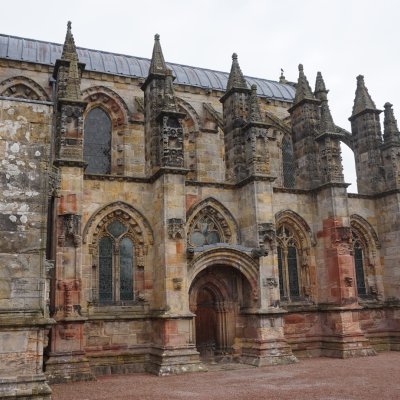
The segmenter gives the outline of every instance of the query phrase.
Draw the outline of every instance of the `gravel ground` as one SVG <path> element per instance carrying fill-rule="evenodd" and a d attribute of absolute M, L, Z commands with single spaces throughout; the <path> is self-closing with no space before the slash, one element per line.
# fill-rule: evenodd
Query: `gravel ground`
<path fill-rule="evenodd" d="M 52 385 L 53 392 L 52 400 L 125 400 L 170 399 L 201 400 L 224 399 L 237 400 L 241 399 L 294 400 L 351 400 L 355 399 L 370 400 L 400 400 L 400 352 L 386 352 L 373 357 L 346 359 L 335 359 L 325 358 L 303 359 L 297 364 L 256 368 L 245 366 L 233 366 L 234 369 L 227 369 L 229 365 L 223 366 L 224 370 L 215 370 L 213 365 L 210 372 L 162 377 L 146 374 L 100 376 L 97 381 Z"/>

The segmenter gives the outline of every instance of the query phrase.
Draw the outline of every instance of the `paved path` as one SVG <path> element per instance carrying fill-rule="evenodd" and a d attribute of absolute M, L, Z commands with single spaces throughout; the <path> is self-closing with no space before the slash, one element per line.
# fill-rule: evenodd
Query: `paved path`
<path fill-rule="evenodd" d="M 215 370 L 208 372 L 175 376 L 161 377 L 145 374 L 102 376 L 95 382 L 84 382 L 69 384 L 52 385 L 53 393 L 52 400 L 146 400 L 150 399 L 175 400 L 225 400 L 265 399 L 270 400 L 362 400 L 400 400 L 400 352 L 386 352 L 374 357 L 358 358 L 345 360 L 324 358 L 302 359 L 298 364 L 257 368 L 243 368 L 228 370 Z"/>

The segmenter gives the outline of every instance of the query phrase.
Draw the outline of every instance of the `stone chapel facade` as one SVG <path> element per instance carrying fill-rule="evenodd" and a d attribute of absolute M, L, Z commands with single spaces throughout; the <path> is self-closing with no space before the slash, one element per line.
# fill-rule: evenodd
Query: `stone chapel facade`
<path fill-rule="evenodd" d="M 244 77 L 234 53 L 230 74 L 165 62 L 157 34 L 151 60 L 76 48 L 69 23 L 64 46 L 0 35 L 0 151 L 1 155 L 0 228 L 0 398 L 50 399 L 49 382 L 89 380 L 100 374 L 146 371 L 161 375 L 204 370 L 207 360 L 232 360 L 257 366 L 296 362 L 300 357 L 319 356 L 337 357 L 370 356 L 381 350 L 400 350 L 400 135 L 391 104 L 385 103 L 382 135 L 380 115 L 365 86 L 363 77 L 359 75 L 351 118 L 352 133 L 335 125 L 330 112 L 324 79 L 318 74 L 313 92 L 300 64 L 297 84 Z M 359 194 L 348 194 L 342 171 L 340 141 L 350 146 L 355 156 Z"/>

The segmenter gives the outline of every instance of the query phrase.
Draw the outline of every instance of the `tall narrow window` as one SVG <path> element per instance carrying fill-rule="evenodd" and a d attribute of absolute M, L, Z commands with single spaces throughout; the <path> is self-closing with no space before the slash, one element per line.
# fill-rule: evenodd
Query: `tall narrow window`
<path fill-rule="evenodd" d="M 366 284 L 364 268 L 364 247 L 357 233 L 353 229 L 352 233 L 353 241 L 353 250 L 355 265 L 356 283 L 357 291 L 359 296 L 364 296 L 368 294 Z"/>
<path fill-rule="evenodd" d="M 299 270 L 298 244 L 291 230 L 284 225 L 278 229 L 277 235 L 278 243 L 278 258 L 279 280 L 280 295 L 282 300 L 295 300 L 300 297 Z"/>
<path fill-rule="evenodd" d="M 85 121 L 84 134 L 84 159 L 87 164 L 85 171 L 86 173 L 101 174 L 111 174 L 111 121 L 108 115 L 100 108 L 95 108 L 88 113 Z"/>
<path fill-rule="evenodd" d="M 124 224 L 119 221 L 113 221 L 107 225 L 105 235 L 99 241 L 99 267 L 98 298 L 100 303 L 121 302 L 134 300 L 134 266 L 135 262 L 134 255 L 134 246 L 132 240 L 127 235 L 128 229 Z"/>
<path fill-rule="evenodd" d="M 283 181 L 284 187 L 291 188 L 295 188 L 295 176 L 294 157 L 292 141 L 289 135 L 285 134 L 282 140 L 282 153 L 283 175 Z"/>
<path fill-rule="evenodd" d="M 113 244 L 111 238 L 107 237 L 102 237 L 99 242 L 99 302 L 108 302 L 113 300 L 113 284 L 112 286 L 113 270 L 112 260 L 113 252 Z"/>

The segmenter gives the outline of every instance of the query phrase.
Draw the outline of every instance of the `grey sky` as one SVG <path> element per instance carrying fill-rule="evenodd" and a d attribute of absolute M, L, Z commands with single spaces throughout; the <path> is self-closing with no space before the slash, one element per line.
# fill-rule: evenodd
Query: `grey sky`
<path fill-rule="evenodd" d="M 230 69 L 232 52 L 237 52 L 242 70 L 246 75 L 278 80 L 282 67 L 288 80 L 297 80 L 298 73 L 297 66 L 302 63 L 311 86 L 314 87 L 316 72 L 321 70 L 328 88 L 331 112 L 337 124 L 350 130 L 348 118 L 351 114 L 357 74 L 363 74 L 370 93 L 378 108 L 383 109 L 383 105 L 387 100 L 394 105 L 395 115 L 400 118 L 400 81 L 397 77 L 400 69 L 400 54 L 397 41 L 400 36 L 400 2 L 396 0 L 233 0 L 154 0 L 150 1 L 116 0 L 71 0 L 67 1 L 33 0 L 14 0 L 1 3 L 0 24 L 1 33 L 60 43 L 64 41 L 67 20 L 71 20 L 73 32 L 77 46 L 145 57 L 151 57 L 154 33 L 159 33 L 165 57 L 167 61 L 226 71 Z M 349 174 L 352 155 L 345 151 L 344 158 L 346 181 L 355 180 Z"/>

